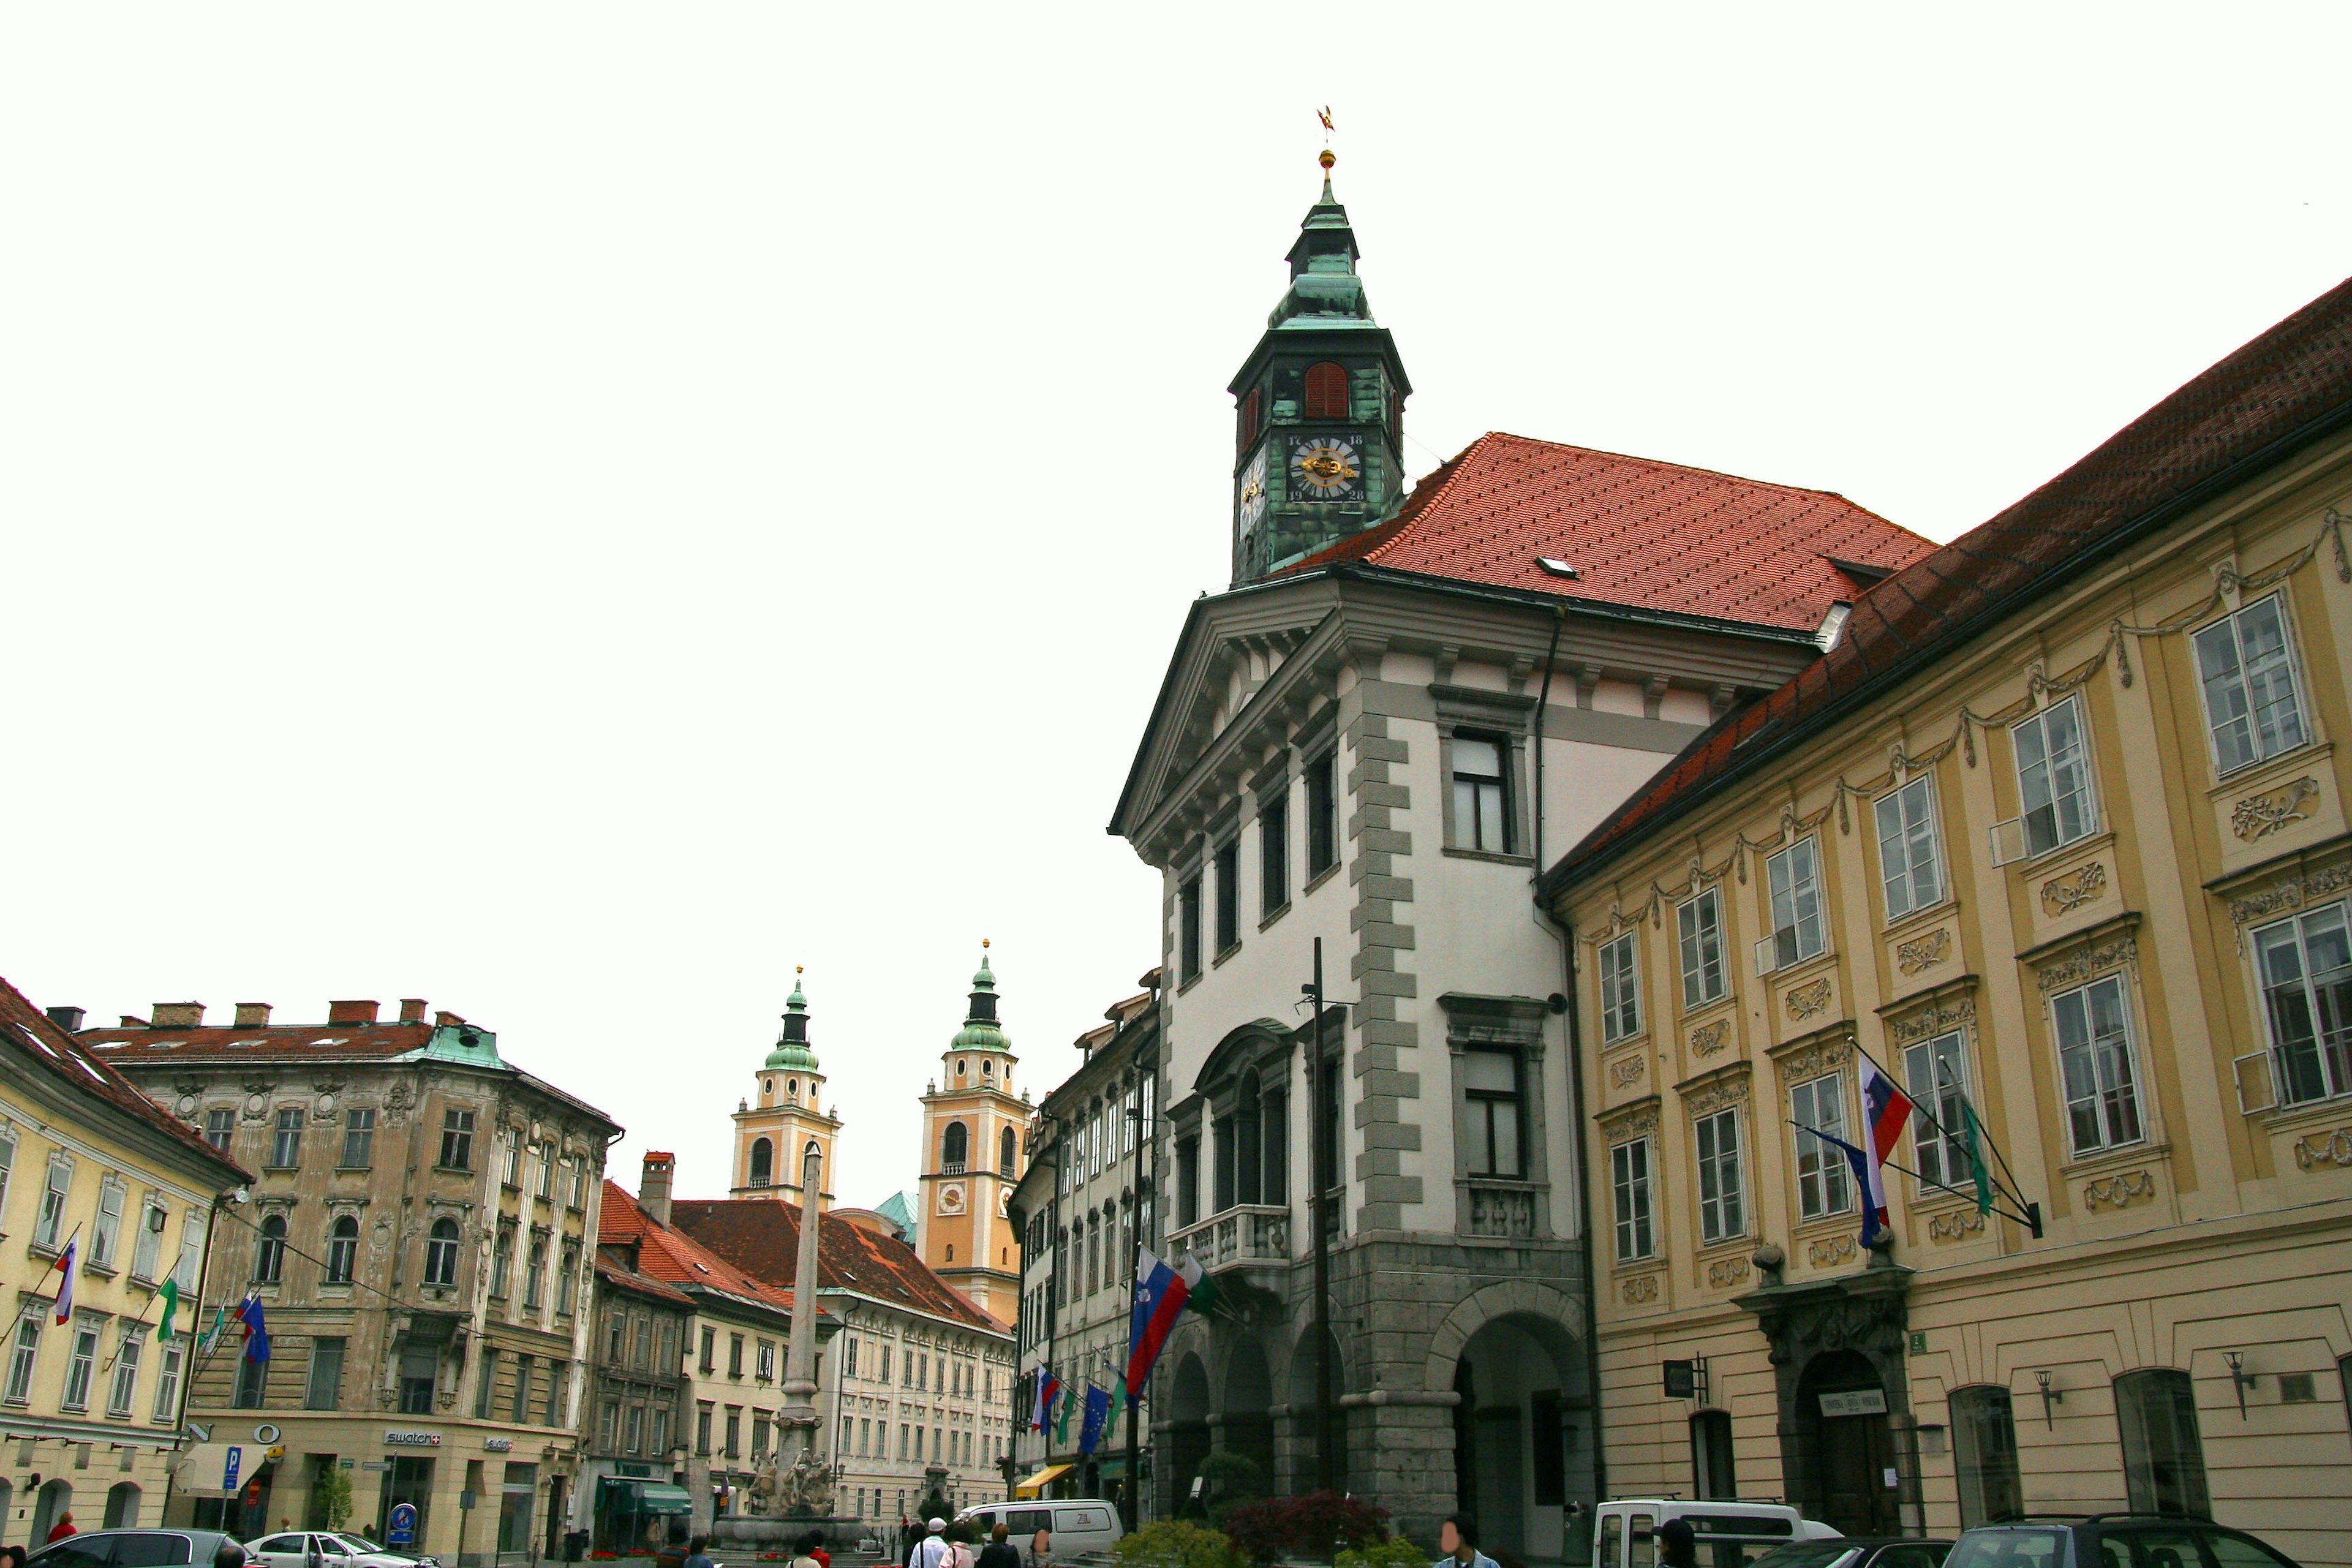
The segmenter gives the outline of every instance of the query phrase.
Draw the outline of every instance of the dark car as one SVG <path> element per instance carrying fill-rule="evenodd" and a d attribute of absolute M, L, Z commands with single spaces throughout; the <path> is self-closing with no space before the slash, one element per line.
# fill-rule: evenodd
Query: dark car
<path fill-rule="evenodd" d="M 1950 1540 L 1906 1537 L 1847 1537 L 1822 1541 L 1794 1542 L 1774 1548 L 1752 1562 L 1749 1568 L 1942 1568 L 1953 1543 Z"/>
<path fill-rule="evenodd" d="M 160 1529 L 121 1529 L 83 1531 L 47 1544 L 32 1553 L 28 1562 L 43 1568 L 247 1568 L 249 1559 L 242 1543 L 218 1531 Z"/>
<path fill-rule="evenodd" d="M 2248 1533 L 2202 1520 L 2179 1516 L 2135 1514 L 2031 1517 L 1963 1531 L 1946 1562 L 1945 1568 L 2300 1568 L 2294 1561 Z"/>

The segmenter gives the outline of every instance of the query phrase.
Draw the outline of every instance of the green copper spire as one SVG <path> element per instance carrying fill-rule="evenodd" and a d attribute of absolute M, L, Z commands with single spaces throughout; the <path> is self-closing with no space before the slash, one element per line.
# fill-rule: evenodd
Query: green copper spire
<path fill-rule="evenodd" d="M 1302 221 L 1300 235 L 1287 256 L 1292 279 L 1289 289 L 1267 320 L 1269 330 L 1294 324 L 1302 327 L 1326 327 L 1346 321 L 1373 323 L 1363 283 L 1354 271 L 1360 254 L 1345 209 L 1334 196 L 1329 172 L 1336 159 L 1327 149 L 1320 157 L 1325 174 L 1320 198 Z"/>
<path fill-rule="evenodd" d="M 984 939 L 982 963 L 972 979 L 969 1014 L 963 1026 L 951 1039 L 950 1050 L 1010 1051 L 1011 1047 L 999 1024 L 997 1013 L 998 997 L 987 952 L 990 943 Z"/>
<path fill-rule="evenodd" d="M 806 1071 L 818 1069 L 818 1059 L 809 1046 L 807 1035 L 807 1004 L 799 977 L 802 972 L 796 965 L 794 990 L 788 998 L 781 1034 L 774 1048 L 768 1054 L 764 1066 L 770 1068 L 788 1068 Z"/>

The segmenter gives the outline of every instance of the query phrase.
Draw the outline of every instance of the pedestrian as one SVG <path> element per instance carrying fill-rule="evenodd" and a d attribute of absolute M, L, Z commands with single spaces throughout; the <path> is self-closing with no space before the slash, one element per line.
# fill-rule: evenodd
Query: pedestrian
<path fill-rule="evenodd" d="M 707 1552 L 708 1537 L 697 1535 L 689 1540 L 688 1551 L 682 1568 L 717 1568 Z"/>
<path fill-rule="evenodd" d="M 1034 1535 L 1031 1544 L 1031 1562 L 1034 1568 L 1044 1568 L 1048 1560 L 1050 1549 L 1050 1530 L 1042 1523 Z M 1049 1517 L 1045 1510 L 1041 1510 L 1041 1517 Z"/>
<path fill-rule="evenodd" d="M 950 1568 L 973 1568 L 976 1556 L 971 1544 L 972 1531 L 970 1526 L 961 1520 L 950 1525 L 946 1534 L 950 1549 Z"/>
<path fill-rule="evenodd" d="M 815 1547 L 815 1537 L 812 1534 L 803 1534 L 793 1545 L 789 1568 L 815 1568 L 815 1559 L 813 1553 Z"/>
<path fill-rule="evenodd" d="M 975 1568 L 1023 1568 L 1019 1550 L 1009 1543 L 1009 1524 L 1000 1520 L 992 1527 L 990 1542 L 982 1547 L 977 1556 Z"/>
<path fill-rule="evenodd" d="M 810 1545 L 808 1553 L 821 1568 L 832 1568 L 832 1558 L 826 1548 L 827 1538 L 824 1532 L 820 1530 L 810 1532 L 809 1538 Z"/>
<path fill-rule="evenodd" d="M 928 1521 L 925 1535 L 918 1541 L 908 1559 L 907 1568 L 949 1568 L 953 1554 L 944 1534 L 946 1524 L 943 1519 L 934 1517 Z"/>
<path fill-rule="evenodd" d="M 69 1510 L 62 1513 L 46 1537 L 47 1542 L 52 1542 L 68 1538 L 79 1533 L 72 1512 Z"/>
<path fill-rule="evenodd" d="M 1694 1528 L 1686 1520 L 1678 1517 L 1666 1520 L 1656 1531 L 1660 1552 L 1659 1561 L 1664 1568 L 1698 1568 Z"/>
<path fill-rule="evenodd" d="M 1444 1553 L 1432 1568 L 1499 1568 L 1496 1563 L 1478 1550 L 1476 1523 L 1474 1516 L 1467 1512 L 1457 1512 L 1447 1517 L 1441 1525 L 1440 1542 Z"/>
<path fill-rule="evenodd" d="M 26 1568 L 27 1555 L 24 1548 L 17 1546 L 0 1546 L 0 1568 Z"/>

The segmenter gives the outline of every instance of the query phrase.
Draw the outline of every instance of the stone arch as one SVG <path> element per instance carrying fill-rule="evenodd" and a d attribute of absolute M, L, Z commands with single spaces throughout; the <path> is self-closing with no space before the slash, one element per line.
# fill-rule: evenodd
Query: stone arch
<path fill-rule="evenodd" d="M 1289 1412 L 1278 1442 L 1281 1460 L 1290 1478 L 1288 1490 L 1296 1495 L 1313 1489 L 1318 1477 L 1318 1371 L 1314 1331 L 1311 1320 L 1297 1338 L 1290 1352 L 1286 1391 Z M 1349 1489 L 1350 1436 L 1349 1408 L 1338 1401 L 1351 1387 L 1343 1338 L 1334 1330 L 1328 1333 L 1331 1351 L 1333 1400 L 1332 1426 L 1334 1486 L 1342 1492 Z"/>
<path fill-rule="evenodd" d="M 1207 1369 L 1200 1353 L 1187 1350 L 1176 1363 L 1169 1402 L 1170 1426 L 1168 1434 L 1169 1456 L 1160 1494 L 1171 1504 L 1186 1496 L 1192 1479 L 1211 1452 L 1211 1385 Z"/>
<path fill-rule="evenodd" d="M 1261 1486 L 1270 1492 L 1276 1480 L 1274 1421 L 1275 1386 L 1267 1358 L 1255 1337 L 1239 1336 L 1226 1347 L 1219 1386 L 1216 1447 L 1245 1456 L 1258 1468 Z"/>
<path fill-rule="evenodd" d="M 1457 1303 L 1433 1334 L 1424 1363 L 1424 1390 L 1437 1394 L 1453 1392 L 1456 1363 L 1474 1335 L 1486 1324 L 1507 1317 L 1534 1320 L 1523 1324 L 1559 1360 L 1582 1357 L 1582 1301 L 1576 1294 L 1536 1280 L 1517 1279 L 1487 1284 Z"/>
<path fill-rule="evenodd" d="M 103 1527 L 107 1529 L 135 1528 L 139 1521 L 139 1512 L 142 1491 L 137 1484 L 126 1481 L 115 1484 L 108 1493 Z"/>
<path fill-rule="evenodd" d="M 36 1495 L 29 1542 L 37 1547 L 47 1540 L 49 1531 L 63 1514 L 70 1510 L 72 1493 L 71 1482 L 60 1478 L 45 1481 Z"/>
<path fill-rule="evenodd" d="M 765 1187 L 772 1184 L 773 1173 L 773 1146 L 771 1140 L 763 1136 L 755 1140 L 751 1148 L 748 1185 L 754 1187 Z"/>

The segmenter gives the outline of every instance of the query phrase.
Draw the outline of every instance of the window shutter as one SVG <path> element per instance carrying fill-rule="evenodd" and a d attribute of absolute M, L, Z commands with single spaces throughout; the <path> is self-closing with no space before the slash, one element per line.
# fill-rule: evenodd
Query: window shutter
<path fill-rule="evenodd" d="M 1321 362 L 1309 367 L 1305 375 L 1305 416 L 1309 419 L 1345 419 L 1349 414 L 1349 378 L 1346 370 L 1336 363 Z"/>

